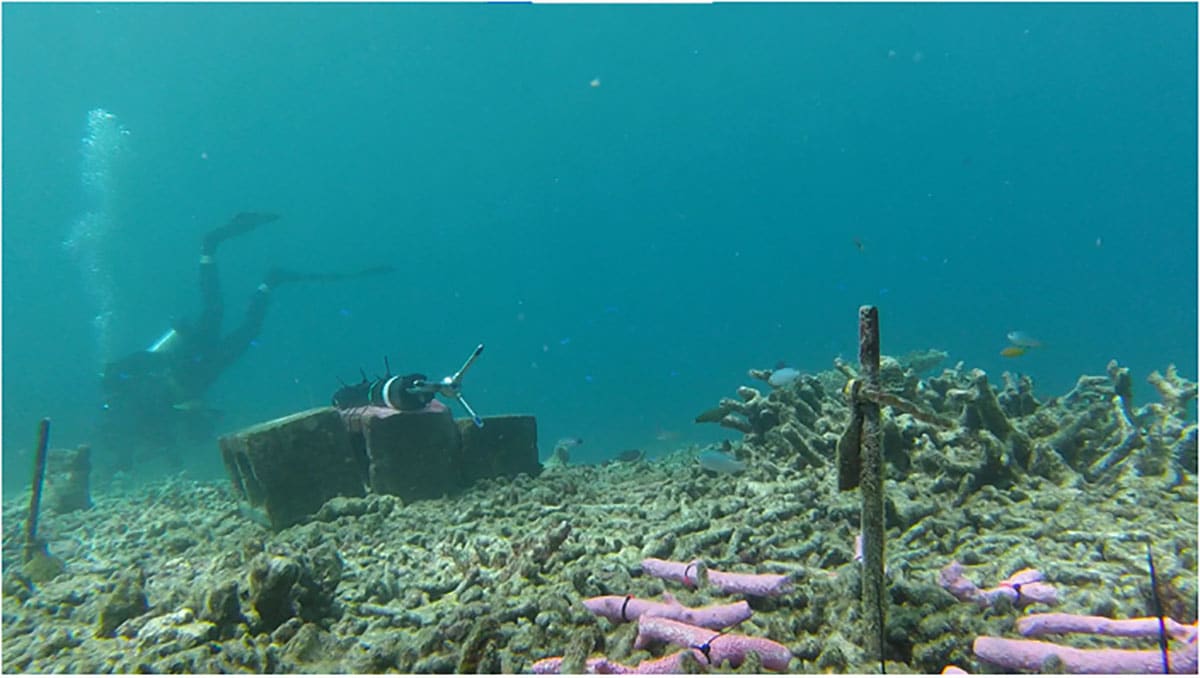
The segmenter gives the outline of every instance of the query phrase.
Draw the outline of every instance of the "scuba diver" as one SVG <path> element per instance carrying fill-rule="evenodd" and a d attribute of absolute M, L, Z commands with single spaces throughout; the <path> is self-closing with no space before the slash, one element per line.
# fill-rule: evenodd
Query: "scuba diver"
<path fill-rule="evenodd" d="M 236 215 L 227 223 L 205 234 L 199 258 L 201 310 L 195 321 L 176 324 L 149 347 L 106 364 L 100 379 L 105 398 L 99 436 L 126 463 L 132 463 L 134 448 L 166 448 L 181 438 L 199 442 L 212 437 L 219 413 L 203 404 L 203 394 L 249 347 L 260 332 L 272 291 L 282 284 L 309 281 L 324 282 L 345 280 L 392 272 L 392 266 L 379 266 L 352 273 L 302 273 L 275 268 L 270 270 L 255 291 L 239 325 L 223 337 L 221 331 L 223 308 L 215 257 L 218 247 L 225 241 L 277 220 L 278 214 L 244 212 Z"/>

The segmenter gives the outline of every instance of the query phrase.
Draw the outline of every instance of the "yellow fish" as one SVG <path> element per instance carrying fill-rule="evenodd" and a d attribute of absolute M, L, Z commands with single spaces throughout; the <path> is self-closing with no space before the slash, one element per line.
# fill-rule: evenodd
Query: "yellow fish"
<path fill-rule="evenodd" d="M 1007 358 L 1014 358 L 1022 356 L 1028 351 L 1028 347 L 1018 346 L 1008 346 L 1000 351 L 1000 355 Z"/>

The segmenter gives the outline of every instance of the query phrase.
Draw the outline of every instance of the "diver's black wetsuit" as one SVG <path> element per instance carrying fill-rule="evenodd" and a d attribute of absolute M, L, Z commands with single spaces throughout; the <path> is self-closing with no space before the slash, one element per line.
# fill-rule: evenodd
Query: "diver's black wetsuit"
<path fill-rule="evenodd" d="M 169 446 L 181 437 L 199 441 L 211 438 L 218 413 L 200 403 L 202 396 L 227 368 L 243 355 L 261 330 L 272 289 L 285 282 L 338 280 L 392 271 L 385 265 L 350 274 L 311 274 L 272 269 L 254 293 L 239 325 L 227 335 L 221 336 L 223 306 L 215 254 L 221 242 L 278 219 L 276 214 L 240 213 L 224 225 L 206 234 L 201 249 L 199 268 L 202 309 L 194 322 L 180 324 L 148 350 L 138 351 L 106 365 L 101 379 L 106 401 L 100 429 L 102 444 L 124 452 L 120 456 L 128 458 L 136 447 L 160 448 Z"/>
<path fill-rule="evenodd" d="M 215 258 L 216 247 L 224 240 L 277 219 L 277 215 L 250 213 L 241 213 L 228 224 L 206 234 L 201 249 L 199 272 L 202 307 L 196 323 L 182 330 L 178 327 L 174 330 L 181 333 L 182 343 L 175 352 L 180 353 L 176 377 L 184 391 L 198 397 L 214 382 L 219 375 L 245 352 L 260 332 L 265 317 L 272 288 L 286 281 L 303 279 L 303 276 L 273 269 L 257 288 L 238 327 L 226 337 L 220 336 L 223 313 L 223 303 Z"/>
<path fill-rule="evenodd" d="M 167 446 L 180 436 L 201 440 L 211 435 L 217 413 L 200 405 L 200 398 L 224 371 L 244 353 L 261 330 L 272 287 L 295 276 L 273 270 L 256 290 L 238 328 L 226 336 L 221 336 L 223 305 L 215 257 L 217 247 L 225 240 L 276 220 L 278 215 L 241 212 L 225 225 L 206 233 L 201 249 L 199 267 L 201 310 L 194 322 L 179 324 L 162 340 L 149 350 L 138 351 L 106 365 L 102 380 L 106 400 L 100 434 L 105 443 L 117 446 Z"/>

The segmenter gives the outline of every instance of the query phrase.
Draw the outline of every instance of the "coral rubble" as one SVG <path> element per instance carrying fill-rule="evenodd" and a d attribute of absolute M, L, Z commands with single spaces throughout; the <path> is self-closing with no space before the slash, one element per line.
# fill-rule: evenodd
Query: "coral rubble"
<path fill-rule="evenodd" d="M 385 495 L 332 499 L 310 521 L 272 533 L 247 517 L 228 484 L 172 479 L 131 492 L 92 487 L 92 508 L 46 513 L 40 526 L 50 551 L 66 563 L 66 572 L 39 584 L 21 572 L 20 529 L 29 495 L 4 498 L 3 669 L 9 672 L 323 672 L 505 672 L 707 668 L 689 651 L 639 646 L 637 625 L 592 615 L 584 601 L 613 596 L 659 600 L 669 586 L 640 564 L 646 559 L 704 563 L 708 571 L 771 576 L 791 586 L 745 600 L 754 613 L 726 632 L 780 643 L 796 672 L 875 672 L 859 633 L 858 497 L 837 488 L 837 447 L 851 417 L 845 390 L 858 375 L 843 363 L 771 388 L 745 385 L 704 416 L 730 431 L 726 452 L 746 465 L 740 474 L 711 475 L 695 465 L 695 448 L 612 465 L 558 465 L 537 476 L 485 479 L 450 497 L 407 502 Z M 1017 616 L 1051 611 L 1044 599 L 991 595 L 987 607 L 959 600 L 939 584 L 938 573 L 953 560 L 959 580 L 1024 585 L 1029 567 L 1059 593 L 1055 612 L 1126 619 L 1145 615 L 1151 597 L 1143 560 L 1146 540 L 1154 543 L 1163 611 L 1184 624 L 1196 619 L 1197 563 L 1195 387 L 1171 368 L 1153 381 L 1163 401 L 1138 404 L 1128 372 L 1115 363 L 1056 398 L 1037 394 L 1029 377 L 1007 374 L 998 378 L 958 365 L 929 374 L 937 356 L 883 357 L 877 399 L 883 410 L 889 610 L 885 629 L 887 670 L 935 673 L 951 663 L 974 672 L 988 668 L 971 650 L 975 637 L 1011 634 Z M 672 584 L 667 606 L 692 609 L 737 602 L 709 585 L 686 591 Z M 777 660 L 752 651 L 734 671 L 754 672 Z M 1109 649 L 1137 648 L 1124 638 L 1104 638 Z"/>

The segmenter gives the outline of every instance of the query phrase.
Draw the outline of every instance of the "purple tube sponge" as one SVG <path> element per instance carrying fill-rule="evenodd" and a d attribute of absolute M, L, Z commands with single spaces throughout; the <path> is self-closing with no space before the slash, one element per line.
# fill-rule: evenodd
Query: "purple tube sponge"
<path fill-rule="evenodd" d="M 1007 669 L 1040 670 L 1050 657 L 1058 657 L 1065 671 L 1073 673 L 1160 673 L 1163 669 L 1161 650 L 1083 649 L 1041 641 L 1012 639 L 981 636 L 974 641 L 974 652 L 980 658 Z M 1085 633 L 1115 637 L 1156 637 L 1159 633 L 1159 619 L 1154 617 L 1119 620 L 1096 616 L 1060 613 L 1026 615 L 1016 621 L 1017 629 L 1022 635 L 1031 636 L 1046 634 Z M 1167 635 L 1183 644 L 1167 654 L 1171 673 L 1196 673 L 1198 667 L 1197 626 L 1164 619 Z"/>
<path fill-rule="evenodd" d="M 585 670 L 588 674 L 678 674 L 685 673 L 684 658 L 689 654 L 689 650 L 683 650 L 662 658 L 646 660 L 633 667 L 619 663 L 603 657 L 591 658 L 586 661 Z M 532 673 L 537 674 L 560 674 L 563 657 L 550 657 L 535 662 L 532 667 Z"/>
<path fill-rule="evenodd" d="M 1116 637 L 1157 637 L 1159 633 L 1159 619 L 1155 617 L 1147 617 L 1127 619 L 1113 619 L 1105 617 L 1062 613 L 1031 614 L 1020 618 L 1016 622 L 1018 632 L 1025 636 L 1068 633 L 1085 633 Z M 1185 642 L 1194 642 L 1197 637 L 1197 624 L 1183 624 L 1167 617 L 1163 620 L 1166 632 L 1171 638 Z"/>
<path fill-rule="evenodd" d="M 991 589 L 981 589 L 963 575 L 963 565 L 954 560 L 939 572 L 938 584 L 960 601 L 977 603 L 982 607 L 993 606 L 1000 598 L 1006 598 L 1019 608 L 1034 603 L 1053 605 L 1058 603 L 1056 588 L 1043 581 L 1044 577 L 1040 571 L 1031 568 L 1018 571 Z"/>
<path fill-rule="evenodd" d="M 1100 673 L 1105 674 L 1128 673 L 1142 674 L 1161 673 L 1163 668 L 1161 651 L 1156 650 L 1094 649 L 1082 649 L 1041 641 L 980 636 L 974 641 L 973 650 L 979 658 L 1009 670 L 1040 671 L 1053 656 L 1061 662 L 1062 670 L 1069 673 Z M 1172 673 L 1197 673 L 1197 645 L 1194 641 L 1180 649 L 1169 653 L 1170 668 Z"/>
<path fill-rule="evenodd" d="M 964 602 L 976 600 L 981 590 L 972 582 L 965 577 L 963 573 L 964 568 L 956 559 L 938 572 L 938 584 L 958 600 Z"/>
<path fill-rule="evenodd" d="M 728 573 L 705 568 L 702 560 L 695 560 L 688 563 L 668 561 L 655 558 L 648 558 L 642 561 L 643 571 L 650 575 L 682 583 L 689 588 L 697 588 L 706 582 L 723 593 L 739 593 L 762 597 L 781 595 L 791 590 L 790 575 L 766 574 L 750 574 Z"/>
<path fill-rule="evenodd" d="M 737 634 L 721 634 L 712 630 L 662 618 L 644 616 L 639 619 L 638 634 L 634 644 L 634 648 L 643 648 L 652 641 L 663 641 L 699 652 L 702 665 L 719 665 L 727 660 L 735 668 L 743 664 L 750 652 L 758 653 L 764 668 L 785 672 L 792 658 L 792 654 L 788 648 L 774 641 Z"/>
<path fill-rule="evenodd" d="M 680 621 L 690 624 L 711 629 L 729 628 L 751 617 L 752 612 L 746 600 L 731 604 L 692 608 L 681 605 L 670 593 L 663 593 L 664 602 L 655 602 L 636 598 L 632 595 L 622 596 L 602 596 L 585 599 L 583 603 L 592 613 L 606 618 L 615 623 L 633 621 L 643 616 L 652 616 Z"/>

